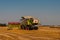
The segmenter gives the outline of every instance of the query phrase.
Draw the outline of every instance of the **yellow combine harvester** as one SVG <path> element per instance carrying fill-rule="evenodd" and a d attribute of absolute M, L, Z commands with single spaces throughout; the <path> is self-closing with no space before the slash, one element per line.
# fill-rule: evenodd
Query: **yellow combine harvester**
<path fill-rule="evenodd" d="M 20 29 L 29 30 L 37 30 L 38 28 L 39 20 L 36 18 L 29 16 L 22 16 L 20 20 L 20 22 L 9 22 L 8 25 L 8 29 L 12 29 L 14 26 L 20 28 Z"/>
<path fill-rule="evenodd" d="M 21 25 L 21 29 L 33 30 L 37 30 L 38 28 L 39 20 L 36 18 L 29 16 L 22 16 L 24 17 L 20 17 L 22 18 L 20 23 Z"/>

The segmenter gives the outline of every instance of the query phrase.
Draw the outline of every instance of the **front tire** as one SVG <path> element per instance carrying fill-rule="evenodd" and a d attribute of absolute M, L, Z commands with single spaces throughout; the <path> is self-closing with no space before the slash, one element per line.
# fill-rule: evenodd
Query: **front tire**
<path fill-rule="evenodd" d="M 25 29 L 25 26 L 21 25 L 21 29 Z"/>
<path fill-rule="evenodd" d="M 38 27 L 34 27 L 34 30 L 38 30 Z"/>
<path fill-rule="evenodd" d="M 29 30 L 33 30 L 33 27 L 29 27 Z"/>

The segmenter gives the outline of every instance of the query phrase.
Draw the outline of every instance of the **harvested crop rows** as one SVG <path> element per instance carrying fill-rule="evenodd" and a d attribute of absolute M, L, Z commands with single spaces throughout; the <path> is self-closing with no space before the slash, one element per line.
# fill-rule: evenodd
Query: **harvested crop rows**
<path fill-rule="evenodd" d="M 60 40 L 60 35 L 59 37 L 60 33 L 59 35 L 60 32 L 58 31 L 50 33 L 50 30 L 48 33 L 48 30 L 50 29 L 43 30 L 45 29 L 41 29 L 34 31 L 36 30 L 31 31 L 23 30 L 7 30 L 5 28 L 3 29 L 1 30 L 0 31 L 0 40 Z M 5 29 L 5 31 L 2 30 L 4 30 Z M 53 29 L 52 31 L 54 31 Z M 45 32 L 46 30 L 47 32 Z M 52 35 L 52 36 L 51 37 L 51 35 Z M 53 37 L 53 35 L 54 35 L 54 36 Z M 56 37 L 55 38 L 55 36 L 56 36 Z"/>

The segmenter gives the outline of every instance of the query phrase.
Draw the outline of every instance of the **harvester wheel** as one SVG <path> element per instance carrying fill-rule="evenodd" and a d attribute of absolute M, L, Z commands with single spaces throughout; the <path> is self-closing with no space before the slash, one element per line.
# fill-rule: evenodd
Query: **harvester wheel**
<path fill-rule="evenodd" d="M 29 27 L 29 30 L 33 30 L 33 27 Z"/>
<path fill-rule="evenodd" d="M 38 27 L 34 27 L 34 30 L 38 30 Z"/>
<path fill-rule="evenodd" d="M 29 27 L 26 27 L 26 30 L 29 30 Z"/>
<path fill-rule="evenodd" d="M 33 26 L 32 28 L 29 24 L 26 28 L 28 30 L 33 30 Z"/>
<path fill-rule="evenodd" d="M 25 26 L 21 25 L 21 29 L 25 29 Z"/>

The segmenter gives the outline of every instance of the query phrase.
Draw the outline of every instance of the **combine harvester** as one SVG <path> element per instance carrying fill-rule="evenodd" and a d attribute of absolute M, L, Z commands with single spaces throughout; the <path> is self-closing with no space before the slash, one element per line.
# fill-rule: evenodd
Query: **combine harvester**
<path fill-rule="evenodd" d="M 19 25 L 20 26 L 16 26 L 19 28 L 25 30 L 37 30 L 38 28 L 39 20 L 36 18 L 29 16 L 22 16 L 20 20 L 20 24 L 18 23 L 13 23 Z M 12 23 L 7 23 L 10 24 L 10 26 L 8 26 L 10 30 L 13 26 L 11 26 Z"/>
<path fill-rule="evenodd" d="M 37 30 L 38 28 L 39 20 L 36 18 L 29 16 L 22 16 L 24 17 L 20 17 L 22 18 L 21 21 L 21 29 L 33 30 Z"/>

